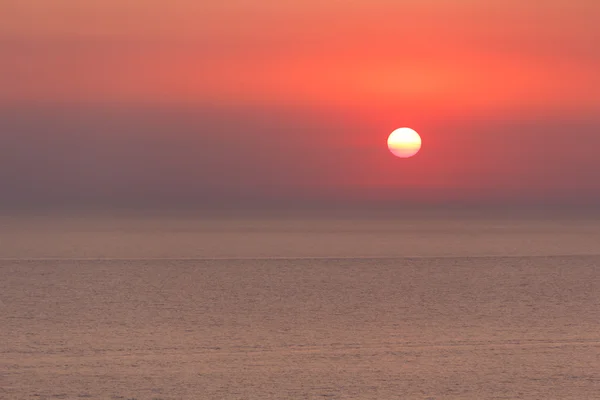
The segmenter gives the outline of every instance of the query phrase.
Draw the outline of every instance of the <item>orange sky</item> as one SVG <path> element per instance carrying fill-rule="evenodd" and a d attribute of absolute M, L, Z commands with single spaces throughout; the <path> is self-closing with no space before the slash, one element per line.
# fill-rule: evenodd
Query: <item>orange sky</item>
<path fill-rule="evenodd" d="M 541 4 L 521 1 L 435 0 L 322 2 L 313 0 L 273 1 L 242 0 L 222 2 L 132 0 L 128 1 L 28 0 L 9 0 L 1 15 L 0 36 L 4 47 L 1 101 L 50 99 L 96 101 L 279 104 L 283 103 L 325 106 L 390 106 L 407 103 L 429 108 L 471 108 L 475 109 L 563 107 L 596 108 L 600 102 L 600 92 L 589 88 L 600 85 L 597 71 L 600 59 L 597 49 L 600 3 L 594 0 L 550 0 Z"/>
<path fill-rule="evenodd" d="M 219 1 L 175 0 L 4 0 L 0 8 L 0 108 L 26 110 L 45 105 L 98 109 L 117 105 L 123 111 L 151 105 L 186 110 L 218 109 L 222 119 L 180 125 L 175 135 L 166 126 L 163 135 L 192 147 L 195 139 L 220 147 L 224 121 L 232 120 L 240 138 L 210 162 L 240 188 L 262 187 L 291 196 L 312 186 L 316 197 L 320 190 L 355 196 L 394 198 L 412 188 L 446 190 L 447 199 L 466 191 L 474 197 L 483 188 L 499 195 L 564 193 L 566 187 L 580 188 L 582 194 L 600 192 L 593 174 L 600 162 L 591 149 L 600 147 L 600 63 L 599 40 L 600 2 L 596 0 L 547 0 L 541 3 L 518 0 L 357 0 L 351 1 L 293 0 L 241 0 Z M 411 126 L 423 134 L 423 152 L 409 164 L 400 165 L 385 152 L 386 134 L 400 126 Z M 184 185 L 221 186 L 218 178 L 196 175 L 175 164 L 178 155 L 173 153 L 163 172 L 149 165 L 131 179 L 152 184 L 151 176 L 169 176 L 167 170 L 175 170 Z M 200 147 L 183 165 L 195 169 L 208 157 Z M 139 115 L 122 126 L 133 126 L 131 135 L 141 137 L 146 123 Z M 267 119 L 277 115 L 292 115 L 262 128 L 250 110 Z M 287 148 L 287 157 L 257 155 L 274 150 L 272 142 Z M 86 167 L 92 177 L 110 170 L 100 162 Z M 50 126 L 55 135 L 69 136 L 68 129 Z M 254 148 L 255 154 L 243 153 L 242 145 Z M 299 168 L 303 156 L 312 164 Z M 31 130 L 43 135 L 42 124 Z M 14 124 L 5 118 L 0 124 Z"/>

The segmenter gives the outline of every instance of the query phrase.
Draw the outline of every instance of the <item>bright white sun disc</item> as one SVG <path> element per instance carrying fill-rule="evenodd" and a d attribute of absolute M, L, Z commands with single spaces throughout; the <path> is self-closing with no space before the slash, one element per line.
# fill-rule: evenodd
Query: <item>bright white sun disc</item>
<path fill-rule="evenodd" d="M 417 132 L 409 128 L 399 128 L 391 133 L 387 141 L 390 152 L 396 156 L 402 158 L 408 158 L 413 156 L 418 153 L 421 148 L 422 144 L 421 138 Z"/>

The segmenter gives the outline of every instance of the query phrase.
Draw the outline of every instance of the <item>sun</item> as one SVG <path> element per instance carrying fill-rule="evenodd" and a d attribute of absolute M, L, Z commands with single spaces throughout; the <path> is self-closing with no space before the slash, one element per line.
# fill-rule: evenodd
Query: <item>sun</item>
<path fill-rule="evenodd" d="M 417 132 L 409 128 L 399 128 L 391 133 L 387 141 L 390 152 L 396 156 L 402 158 L 408 158 L 414 156 L 420 151 L 422 144 L 421 138 Z"/>

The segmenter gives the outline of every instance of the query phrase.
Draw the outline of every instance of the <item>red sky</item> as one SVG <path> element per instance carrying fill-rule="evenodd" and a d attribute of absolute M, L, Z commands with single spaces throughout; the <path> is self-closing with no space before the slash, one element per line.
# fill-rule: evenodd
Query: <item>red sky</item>
<path fill-rule="evenodd" d="M 600 148 L 600 28 L 600 2 L 593 0 L 548 0 L 544 2 L 457 0 L 284 1 L 250 0 L 213 1 L 103 0 L 4 0 L 0 14 L 0 143 L 4 150 L 0 180 L 16 201 L 49 198 L 97 199 L 118 202 L 120 198 L 159 197 L 194 202 L 206 197 L 269 200 L 282 198 L 339 199 L 351 201 L 593 201 L 600 198 L 600 160 L 595 151 Z M 410 125 L 423 135 L 424 150 L 412 160 L 396 160 L 387 153 L 384 141 L 391 130 Z"/>

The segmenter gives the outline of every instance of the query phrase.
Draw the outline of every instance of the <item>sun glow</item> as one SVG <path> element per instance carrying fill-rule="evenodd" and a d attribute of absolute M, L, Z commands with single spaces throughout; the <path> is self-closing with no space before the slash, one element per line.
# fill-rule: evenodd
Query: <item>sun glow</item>
<path fill-rule="evenodd" d="M 399 128 L 391 133 L 388 139 L 388 147 L 391 153 L 400 158 L 408 158 L 413 156 L 418 153 L 421 148 L 422 144 L 421 138 L 417 132 L 409 128 Z"/>

